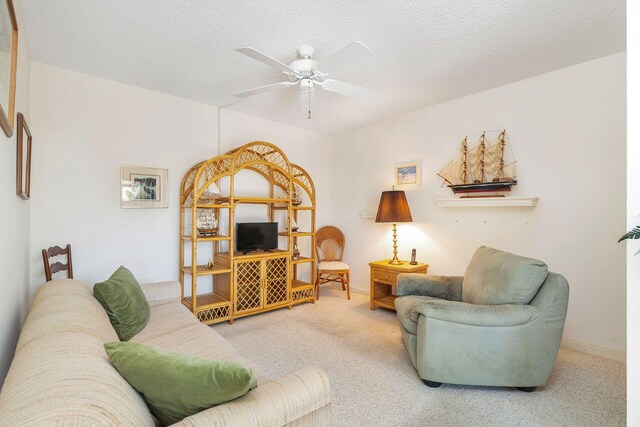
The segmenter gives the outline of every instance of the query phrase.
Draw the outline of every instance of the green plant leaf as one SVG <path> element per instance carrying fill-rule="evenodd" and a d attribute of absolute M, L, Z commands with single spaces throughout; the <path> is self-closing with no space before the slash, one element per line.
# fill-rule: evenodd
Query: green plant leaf
<path fill-rule="evenodd" d="M 618 241 L 619 242 L 620 242 L 627 239 L 640 239 L 640 226 L 636 226 L 630 231 L 623 235 Z"/>

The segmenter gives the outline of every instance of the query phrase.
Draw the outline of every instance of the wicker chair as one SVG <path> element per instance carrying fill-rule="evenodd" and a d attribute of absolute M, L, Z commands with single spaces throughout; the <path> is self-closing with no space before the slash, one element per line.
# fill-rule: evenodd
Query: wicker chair
<path fill-rule="evenodd" d="M 345 237 L 341 230 L 333 226 L 325 226 L 316 231 L 316 249 L 318 260 L 318 265 L 315 286 L 316 299 L 319 299 L 319 288 L 321 284 L 331 282 L 341 283 L 343 290 L 347 290 L 347 297 L 350 301 L 349 272 L 349 267 L 346 263 L 342 262 L 345 244 Z"/>

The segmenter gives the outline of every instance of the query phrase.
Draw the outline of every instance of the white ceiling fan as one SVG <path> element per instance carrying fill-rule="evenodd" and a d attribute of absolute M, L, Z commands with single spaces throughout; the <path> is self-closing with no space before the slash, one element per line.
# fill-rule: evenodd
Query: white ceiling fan
<path fill-rule="evenodd" d="M 243 98 L 269 91 L 298 85 L 300 89 L 300 97 L 301 105 L 310 120 L 315 103 L 315 87 L 319 86 L 326 91 L 366 100 L 375 99 L 379 94 L 373 90 L 352 84 L 327 78 L 329 74 L 366 56 L 372 51 L 363 44 L 357 41 L 348 45 L 330 57 L 320 62 L 312 58 L 315 52 L 313 47 L 306 45 L 300 46 L 297 51 L 299 57 L 288 65 L 264 54 L 252 48 L 239 48 L 237 51 L 252 58 L 283 72 L 288 77 L 287 81 L 271 84 L 234 94 L 235 97 Z"/>

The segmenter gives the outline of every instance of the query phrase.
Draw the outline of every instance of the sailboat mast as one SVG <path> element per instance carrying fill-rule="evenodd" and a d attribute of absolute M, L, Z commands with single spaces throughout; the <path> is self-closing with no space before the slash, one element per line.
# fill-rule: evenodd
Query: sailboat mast
<path fill-rule="evenodd" d="M 499 163 L 498 176 L 500 177 L 504 177 L 504 160 L 505 138 L 505 130 L 503 130 L 499 135 L 498 140 L 499 138 L 500 159 Z"/>
<path fill-rule="evenodd" d="M 463 183 L 467 183 L 467 171 L 468 167 L 467 160 L 468 154 L 467 137 L 465 137 L 465 138 L 462 145 L 463 145 L 463 163 L 462 161 L 463 167 L 463 174 L 462 179 Z"/>
<path fill-rule="evenodd" d="M 484 131 L 480 138 L 480 182 L 484 182 L 485 178 L 485 169 L 484 171 L 485 165 L 484 161 L 485 155 L 485 134 Z"/>

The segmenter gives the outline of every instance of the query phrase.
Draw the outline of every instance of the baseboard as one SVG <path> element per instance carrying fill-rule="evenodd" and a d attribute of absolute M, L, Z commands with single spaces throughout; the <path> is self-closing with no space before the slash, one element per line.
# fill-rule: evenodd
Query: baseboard
<path fill-rule="evenodd" d="M 350 289 L 352 293 L 353 292 L 364 295 L 369 296 L 370 292 L 370 290 L 368 289 L 364 289 L 353 287 L 351 287 Z"/>
<path fill-rule="evenodd" d="M 619 351 L 602 347 L 595 345 L 565 338 L 563 338 L 561 342 L 561 346 L 568 349 L 577 351 L 600 357 L 606 358 L 617 362 L 626 363 L 626 352 Z"/>

